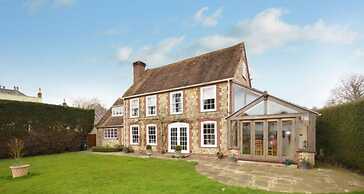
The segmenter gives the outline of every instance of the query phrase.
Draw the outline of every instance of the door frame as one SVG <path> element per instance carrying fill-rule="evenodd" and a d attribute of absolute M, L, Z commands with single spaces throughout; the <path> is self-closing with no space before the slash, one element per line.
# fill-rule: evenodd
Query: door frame
<path fill-rule="evenodd" d="M 175 151 L 170 148 L 171 142 L 170 136 L 171 134 L 171 128 L 177 128 L 177 145 L 180 145 L 180 129 L 181 127 L 185 127 L 187 131 L 186 130 L 187 138 L 187 143 L 186 150 L 182 150 L 181 153 L 188 153 L 190 152 L 189 143 L 190 145 L 189 132 L 189 125 L 188 123 L 176 122 L 174 123 L 172 123 L 168 124 L 168 152 L 174 153 Z"/>

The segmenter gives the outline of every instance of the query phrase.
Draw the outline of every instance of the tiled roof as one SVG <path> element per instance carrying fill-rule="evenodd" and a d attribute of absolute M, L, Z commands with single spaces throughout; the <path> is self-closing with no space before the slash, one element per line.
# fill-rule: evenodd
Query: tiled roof
<path fill-rule="evenodd" d="M 245 54 L 244 44 L 242 43 L 230 47 L 211 52 L 177 62 L 157 68 L 147 69 L 142 76 L 141 80 L 134 84 L 124 93 L 123 97 L 125 97 L 164 90 L 209 82 L 221 80 L 229 78 L 233 78 L 238 66 L 241 65 L 241 61 Z"/>
<path fill-rule="evenodd" d="M 8 89 L 0 88 L 0 93 L 5 94 L 13 95 L 22 96 L 27 96 L 21 92 L 17 90 Z"/>
<path fill-rule="evenodd" d="M 119 116 L 115 117 L 112 116 L 112 109 L 113 107 L 122 106 L 123 104 L 123 100 L 120 98 L 118 98 L 114 104 L 112 106 L 104 115 L 101 119 L 96 126 L 98 128 L 113 127 L 118 126 L 122 126 L 123 124 L 123 116 Z"/>

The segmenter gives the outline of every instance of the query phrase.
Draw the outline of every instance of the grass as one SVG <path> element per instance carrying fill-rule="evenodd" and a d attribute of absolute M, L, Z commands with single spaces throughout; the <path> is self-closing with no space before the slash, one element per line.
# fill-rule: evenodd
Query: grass
<path fill-rule="evenodd" d="M 273 192 L 268 192 L 243 188 L 226 186 L 210 179 L 197 173 L 194 168 L 194 163 L 183 161 L 148 159 L 144 159 L 128 157 L 99 155 L 83 153 L 68 153 L 62 154 L 24 158 L 24 162 L 29 162 L 32 166 L 30 175 L 23 178 L 13 179 L 10 177 L 9 166 L 13 162 L 10 160 L 0 160 L 0 194 L 17 194 L 21 193 L 34 194 L 68 194 L 66 193 L 79 194 L 126 193 L 130 194 L 139 193 L 196 193 L 200 194 L 205 193 L 248 193 L 252 194 L 257 193 L 267 194 Z"/>

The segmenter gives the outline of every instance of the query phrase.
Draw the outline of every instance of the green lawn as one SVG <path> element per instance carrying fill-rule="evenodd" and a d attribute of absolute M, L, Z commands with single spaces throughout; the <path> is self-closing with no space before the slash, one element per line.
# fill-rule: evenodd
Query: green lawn
<path fill-rule="evenodd" d="M 8 166 L 13 162 L 9 160 L 0 160 L 0 194 L 12 194 L 25 193 L 30 194 L 57 193 L 61 194 L 72 193 L 88 193 L 92 194 L 101 193 L 126 193 L 130 194 L 137 193 L 196 193 L 200 194 L 207 193 L 269 193 L 255 190 L 226 186 L 216 182 L 198 174 L 194 168 L 194 163 L 183 161 L 164 160 L 152 159 L 143 159 L 128 157 L 97 155 L 85 153 L 69 153 L 63 154 L 33 157 L 23 159 L 32 165 L 31 170 L 31 175 L 25 178 L 11 179 Z"/>

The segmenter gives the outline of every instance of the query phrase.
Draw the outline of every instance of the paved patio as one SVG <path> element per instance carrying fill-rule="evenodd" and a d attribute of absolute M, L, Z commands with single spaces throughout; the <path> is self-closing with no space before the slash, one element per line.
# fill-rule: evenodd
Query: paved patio
<path fill-rule="evenodd" d="M 362 191 L 364 191 L 364 176 L 359 175 L 343 169 L 326 169 L 318 168 L 307 170 L 303 170 L 278 164 L 261 163 L 253 162 L 247 162 L 241 161 L 237 162 L 233 162 L 226 159 L 222 160 L 217 160 L 216 157 L 212 157 L 197 155 L 192 155 L 189 157 L 182 160 L 197 161 L 196 170 L 201 174 L 225 184 L 229 185 L 254 188 L 271 191 L 286 192 L 319 193 Z M 100 154 L 105 154 L 120 155 L 146 158 L 147 156 L 140 154 L 108 153 L 97 153 Z M 168 155 L 154 154 L 152 158 L 169 159 L 173 159 Z"/>

